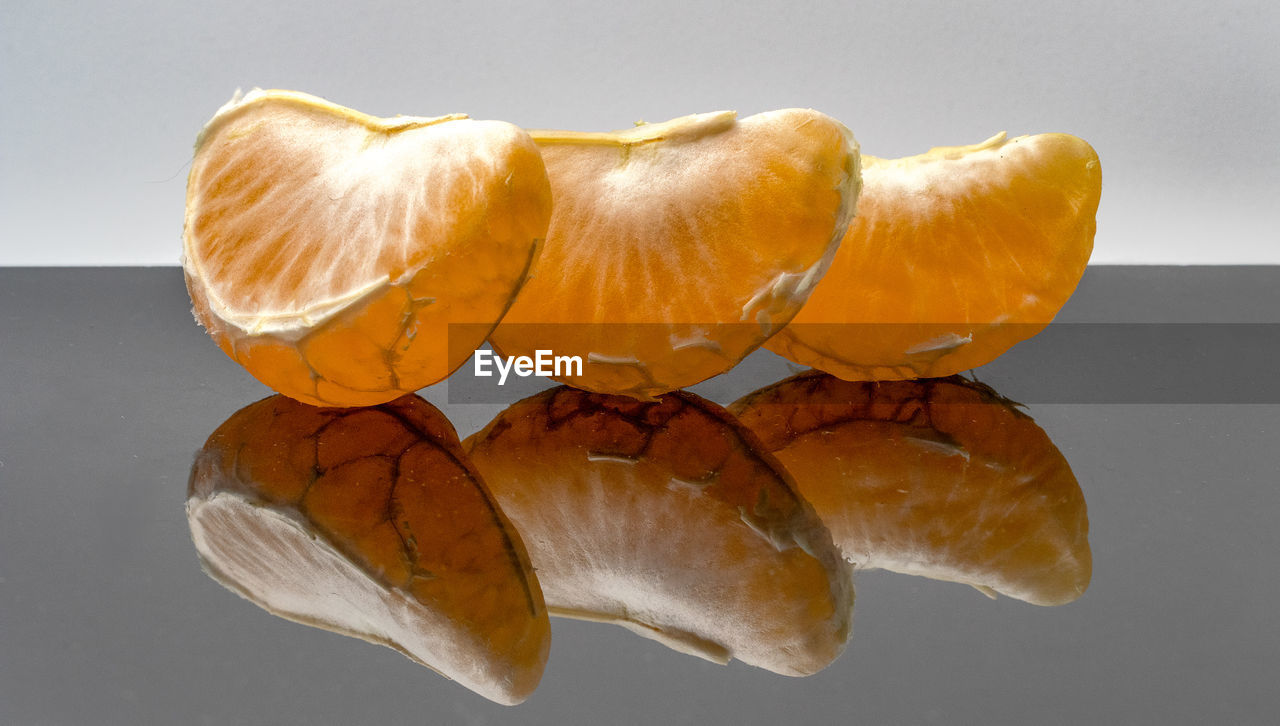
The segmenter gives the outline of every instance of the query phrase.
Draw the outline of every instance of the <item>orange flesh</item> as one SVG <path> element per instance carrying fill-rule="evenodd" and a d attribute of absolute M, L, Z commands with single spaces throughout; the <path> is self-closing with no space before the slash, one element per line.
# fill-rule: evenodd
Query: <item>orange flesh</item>
<path fill-rule="evenodd" d="M 1102 177 L 1096 153 L 1083 140 L 1063 134 L 1046 134 L 1005 140 L 1003 134 L 975 146 L 939 148 L 922 155 L 889 161 L 864 155 L 863 186 L 857 213 L 828 272 L 790 326 L 768 343 L 769 350 L 849 380 L 887 380 L 946 376 L 987 363 L 1018 342 L 1034 335 L 1050 322 L 1075 289 L 1091 253 Z"/>
<path fill-rule="evenodd" d="M 435 119 L 377 119 L 299 93 L 260 92 L 221 110 L 200 137 L 188 185 L 184 264 L 197 318 L 225 351 L 271 388 L 313 405 L 367 405 L 385 402 L 442 379 L 465 360 L 506 311 L 523 281 L 550 216 L 550 190 L 540 156 L 528 134 L 509 124 L 454 117 Z M 464 323 L 469 345 L 446 346 L 451 323 Z"/>
<path fill-rule="evenodd" d="M 555 201 L 547 242 L 528 283 L 490 340 L 505 355 L 531 355 L 538 348 L 583 358 L 584 376 L 556 379 L 587 390 L 647 398 L 701 381 L 728 369 L 791 319 L 827 266 L 852 211 L 859 181 L 856 146 L 845 127 L 815 111 L 786 109 L 737 121 L 731 112 L 694 116 L 610 134 L 534 131 L 548 169 Z"/>

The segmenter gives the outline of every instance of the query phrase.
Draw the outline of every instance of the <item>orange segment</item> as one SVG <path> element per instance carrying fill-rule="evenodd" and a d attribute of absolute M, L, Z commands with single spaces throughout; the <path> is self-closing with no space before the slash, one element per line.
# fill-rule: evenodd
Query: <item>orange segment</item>
<path fill-rule="evenodd" d="M 520 538 L 489 495 L 444 415 L 420 398 L 408 397 L 373 409 L 316 409 L 277 395 L 240 410 L 214 432 L 195 460 L 186 510 L 193 540 L 207 572 L 223 585 L 278 616 L 391 647 L 492 700 L 507 704 L 522 702 L 537 687 L 548 656 L 550 628 L 542 593 Z"/>
<path fill-rule="evenodd" d="M 197 317 L 223 349 L 266 384 L 295 399 L 319 405 L 351 406 L 383 403 L 447 377 L 481 342 L 513 301 L 550 219 L 550 188 L 537 147 L 525 132 L 508 123 L 470 120 L 463 116 L 374 118 L 305 94 L 282 91 L 255 91 L 222 107 L 200 135 L 188 184 L 184 248 L 186 279 Z M 446 347 L 450 323 L 468 323 L 458 330 L 471 338 Z"/>
<path fill-rule="evenodd" d="M 810 371 L 748 395 L 730 407 L 794 475 L 798 486 L 830 528 L 845 557 L 860 568 L 877 568 L 967 584 L 1040 605 L 1062 604 L 1078 598 L 1088 586 L 1092 566 L 1085 499 L 1067 461 L 1032 419 L 983 385 L 958 378 L 878 383 L 848 382 Z"/>
<path fill-rule="evenodd" d="M 945 376 L 986 364 L 1018 342 L 1034 335 L 1050 322 L 1074 290 L 1091 255 L 1102 175 L 1096 154 L 1085 141 L 1065 134 L 1043 134 L 1006 140 L 1003 133 L 974 146 L 936 148 L 925 154 L 892 160 L 863 156 L 863 190 L 855 217 L 829 271 L 792 323 L 768 343 L 769 350 L 848 380 L 887 380 Z"/>
<path fill-rule="evenodd" d="M 653 404 L 559 387 L 515 404 L 464 443 L 502 505 L 523 534 L 552 614 L 616 623 L 677 650 L 722 663 L 732 658 L 785 675 L 808 675 L 826 666 L 840 654 L 848 638 L 853 600 L 852 582 L 825 528 L 772 457 L 760 451 L 755 438 L 722 409 L 689 393 L 668 394 Z"/>
<path fill-rule="evenodd" d="M 547 240 L 531 278 L 490 340 L 504 355 L 533 355 L 537 348 L 582 358 L 584 375 L 556 379 L 584 389 L 644 399 L 709 378 L 731 367 L 791 319 L 826 269 L 852 214 L 859 184 L 857 147 L 846 127 L 817 111 L 793 109 L 755 115 L 739 121 L 733 112 L 701 114 L 612 133 L 534 131 L 550 176 L 555 204 Z"/>

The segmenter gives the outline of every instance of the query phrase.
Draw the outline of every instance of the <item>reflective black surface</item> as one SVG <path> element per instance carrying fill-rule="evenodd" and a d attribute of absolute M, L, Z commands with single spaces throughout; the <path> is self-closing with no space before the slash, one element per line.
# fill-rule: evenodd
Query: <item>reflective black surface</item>
<path fill-rule="evenodd" d="M 880 571 L 858 573 L 853 633 L 845 653 L 814 676 L 792 679 L 733 661 L 726 667 L 686 656 L 608 624 L 553 619 L 550 657 L 539 689 L 520 707 L 499 707 L 389 650 L 276 618 L 219 586 L 201 571 L 183 510 L 193 455 L 232 413 L 271 393 L 219 352 L 192 320 L 179 269 L 0 269 L 0 723 L 744 723 L 777 722 L 904 723 L 1267 722 L 1280 703 L 1272 682 L 1280 667 L 1280 633 L 1271 614 L 1280 589 L 1274 561 L 1280 542 L 1274 523 L 1280 511 L 1280 407 L 1268 369 L 1280 348 L 1280 271 L 1275 268 L 1092 268 L 1057 325 L 976 374 L 979 379 L 1025 408 L 1070 464 L 1088 507 L 1093 576 L 1085 595 L 1065 606 L 1039 607 L 1006 597 L 990 600 L 970 587 Z M 760 351 L 730 373 L 692 389 L 722 406 L 795 372 L 785 361 Z M 447 384 L 422 391 L 465 439 L 529 391 L 510 390 L 504 403 L 487 394 L 450 395 Z"/>

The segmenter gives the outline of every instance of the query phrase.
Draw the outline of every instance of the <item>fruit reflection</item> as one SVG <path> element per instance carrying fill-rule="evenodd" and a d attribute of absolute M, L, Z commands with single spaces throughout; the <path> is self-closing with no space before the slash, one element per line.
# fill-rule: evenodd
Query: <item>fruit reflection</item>
<path fill-rule="evenodd" d="M 828 525 L 847 559 L 860 568 L 878 568 L 969 584 L 989 594 L 996 592 L 1035 604 L 1054 605 L 1073 601 L 1085 591 L 1092 573 L 1085 500 L 1066 460 L 1033 420 L 984 385 L 958 378 L 876 383 L 849 383 L 817 371 L 801 374 L 748 395 L 730 407 L 793 474 L 801 491 Z"/>
<path fill-rule="evenodd" d="M 494 701 L 512 705 L 525 699 L 540 681 L 548 653 L 550 632 L 542 594 L 519 537 L 484 488 L 448 421 L 433 406 L 414 396 L 368 409 L 319 409 L 276 395 L 240 410 L 212 434 L 193 466 L 187 509 L 192 537 L 206 571 L 217 581 L 270 612 L 289 619 L 389 646 Z"/>
<path fill-rule="evenodd" d="M 806 675 L 824 668 L 841 653 L 848 638 L 853 597 L 852 582 L 828 532 L 773 458 L 759 450 L 754 438 L 720 407 L 687 393 L 667 394 L 652 404 L 561 387 L 547 391 L 513 405 L 465 443 L 477 467 L 525 539 L 552 614 L 617 623 L 680 651 L 723 663 L 732 658 L 785 675 Z"/>

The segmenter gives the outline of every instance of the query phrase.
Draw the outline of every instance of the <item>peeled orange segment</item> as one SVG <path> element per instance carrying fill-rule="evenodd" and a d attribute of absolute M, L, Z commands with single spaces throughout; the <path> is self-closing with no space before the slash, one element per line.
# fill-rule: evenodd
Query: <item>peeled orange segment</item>
<path fill-rule="evenodd" d="M 695 115 L 612 133 L 533 131 L 548 168 L 555 203 L 547 241 L 530 279 L 490 340 L 504 356 L 533 356 L 539 348 L 583 360 L 582 374 L 555 379 L 583 389 L 645 399 L 707 379 L 730 368 L 792 319 L 826 269 L 852 214 L 860 182 L 857 146 L 847 128 L 817 111 L 790 109 L 755 115 L 739 121 L 733 111 Z"/>
<path fill-rule="evenodd" d="M 379 404 L 443 379 L 466 360 L 508 308 L 523 281 L 550 219 L 550 188 L 537 147 L 524 131 L 506 122 L 469 120 L 465 116 L 376 118 L 297 92 L 255 91 L 222 107 L 200 135 L 189 180 L 184 241 L 184 268 L 197 319 L 227 353 L 267 385 L 292 398 L 315 405 L 350 406 Z"/>
<path fill-rule="evenodd" d="M 391 647 L 492 700 L 508 705 L 523 701 L 537 687 L 548 656 L 550 628 L 541 591 L 520 538 L 485 489 L 445 417 L 416 396 L 368 409 L 317 409 L 277 395 L 240 410 L 212 434 L 193 466 L 187 510 L 192 537 L 205 569 L 215 580 L 266 610 L 285 618 Z"/>
<path fill-rule="evenodd" d="M 828 532 L 773 458 L 759 450 L 756 439 L 720 408 L 689 393 L 668 394 L 652 404 L 562 387 L 544 392 L 509 407 L 484 429 L 464 442 L 499 501 L 526 538 L 551 614 L 616 623 L 681 652 L 724 663 L 732 658 L 785 675 L 807 675 L 824 668 L 842 652 L 849 635 L 853 594 L 849 570 L 841 561 Z"/>
<path fill-rule="evenodd" d="M 1101 187 L 1101 170 L 1095 151 L 1083 140 L 1060 133 L 1006 139 L 1003 133 L 974 146 L 936 148 L 925 154 L 892 160 L 863 156 L 863 188 L 856 216 L 828 272 L 792 323 L 768 343 L 769 350 L 848 380 L 888 380 L 946 376 L 988 363 L 1018 342 L 1036 335 L 1050 322 L 1075 289 L 1091 254 Z"/>
<path fill-rule="evenodd" d="M 860 568 L 876 568 L 969 584 L 990 595 L 994 592 L 1039 605 L 1058 605 L 1077 599 L 1089 585 L 1092 564 L 1084 496 L 1065 458 L 1030 417 L 983 385 L 958 378 L 880 383 L 853 383 L 810 371 L 748 395 L 730 407 L 793 474 L 801 491 L 826 523 L 846 558 Z"/>

